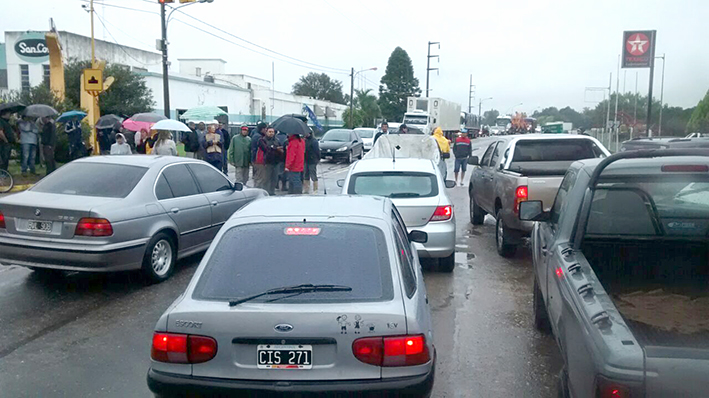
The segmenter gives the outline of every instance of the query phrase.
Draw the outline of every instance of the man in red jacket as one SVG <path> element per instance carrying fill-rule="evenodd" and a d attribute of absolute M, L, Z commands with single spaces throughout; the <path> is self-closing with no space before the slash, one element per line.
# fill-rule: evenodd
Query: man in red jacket
<path fill-rule="evenodd" d="M 305 155 L 305 143 L 302 137 L 298 135 L 290 135 L 288 138 L 288 142 L 286 154 L 285 169 L 288 175 L 289 188 L 288 191 L 289 194 L 302 194 L 302 174 L 304 169 Z"/>

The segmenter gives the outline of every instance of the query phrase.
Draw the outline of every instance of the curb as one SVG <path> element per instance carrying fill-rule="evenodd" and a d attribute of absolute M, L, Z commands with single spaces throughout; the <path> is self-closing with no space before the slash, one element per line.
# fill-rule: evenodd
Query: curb
<path fill-rule="evenodd" d="M 9 193 L 25 191 L 35 185 L 33 184 L 26 184 L 24 185 L 15 185 L 9 192 Z"/>

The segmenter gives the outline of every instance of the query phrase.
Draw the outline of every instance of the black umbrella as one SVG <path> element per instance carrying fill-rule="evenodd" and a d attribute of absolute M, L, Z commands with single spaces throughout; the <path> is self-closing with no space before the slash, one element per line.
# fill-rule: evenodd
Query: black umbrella
<path fill-rule="evenodd" d="M 121 123 L 123 119 L 118 116 L 113 114 L 108 114 L 110 115 L 105 115 L 99 118 L 95 126 L 96 129 L 104 129 L 113 128 L 117 123 Z"/>
<path fill-rule="evenodd" d="M 27 116 L 39 118 L 44 117 L 50 117 L 55 116 L 59 113 L 55 109 L 50 106 L 42 104 L 35 104 L 28 106 L 24 109 L 23 114 Z"/>
<path fill-rule="evenodd" d="M 8 102 L 10 103 L 6 103 L 0 104 L 0 113 L 7 113 L 5 112 L 14 113 L 19 112 L 25 109 L 26 107 L 25 105 L 18 102 Z"/>
<path fill-rule="evenodd" d="M 271 124 L 274 129 L 287 134 L 288 135 L 300 135 L 304 136 L 310 133 L 310 128 L 299 118 L 294 117 L 290 115 L 284 115 L 276 120 Z"/>

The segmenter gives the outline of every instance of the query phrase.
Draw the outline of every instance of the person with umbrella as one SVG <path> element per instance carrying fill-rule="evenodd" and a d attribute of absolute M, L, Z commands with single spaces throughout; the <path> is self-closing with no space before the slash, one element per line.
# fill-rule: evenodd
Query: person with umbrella
<path fill-rule="evenodd" d="M 275 182 L 275 186 L 282 191 L 287 191 L 287 183 L 288 179 L 285 170 L 286 153 L 288 149 L 289 139 L 289 135 L 285 132 L 279 129 L 276 135 L 276 140 L 279 147 L 284 148 L 279 152 L 276 167 Z"/>
<path fill-rule="evenodd" d="M 303 175 L 305 160 L 305 143 L 302 137 L 298 134 L 292 134 L 288 136 L 288 148 L 285 163 L 285 171 L 287 175 L 288 183 L 288 194 L 302 194 L 303 192 L 302 187 Z"/>
<path fill-rule="evenodd" d="M 227 158 L 229 163 L 233 164 L 236 169 L 235 181 L 244 184 L 246 184 L 249 178 L 249 169 L 251 162 L 251 139 L 249 136 L 249 131 L 247 125 L 241 125 L 240 134 L 234 136 L 231 140 Z"/>
<path fill-rule="evenodd" d="M 31 174 L 36 175 L 35 162 L 38 143 L 39 130 L 36 124 L 36 121 L 29 116 L 25 115 L 19 123 L 21 151 L 21 171 L 23 175 L 27 175 L 28 169 Z"/>
<path fill-rule="evenodd" d="M 46 167 L 46 173 L 47 175 L 51 173 L 56 169 L 55 154 L 56 140 L 57 142 L 56 127 L 54 121 L 48 116 L 41 118 L 42 122 L 41 138 L 42 146 L 42 151 Z"/>
<path fill-rule="evenodd" d="M 152 154 L 154 155 L 173 156 L 177 156 L 178 154 L 175 143 L 172 138 L 172 134 L 168 131 L 164 130 L 160 130 L 157 137 L 158 137 L 153 150 L 152 149 Z"/>
<path fill-rule="evenodd" d="M 204 122 L 200 122 L 197 126 L 196 132 L 197 134 L 199 146 L 197 151 L 195 154 L 195 158 L 202 160 L 206 160 L 206 154 L 204 145 L 206 132 L 206 127 Z"/>
<path fill-rule="evenodd" d="M 188 124 L 190 131 L 184 134 L 182 139 L 187 157 L 192 158 L 196 158 L 196 154 L 200 147 L 199 139 L 194 121 L 190 121 Z"/>
<path fill-rule="evenodd" d="M 0 110 L 0 169 L 7 171 L 9 167 L 9 162 L 11 154 L 12 144 L 16 142 L 16 134 L 9 122 L 11 115 L 15 112 L 9 109 Z"/>

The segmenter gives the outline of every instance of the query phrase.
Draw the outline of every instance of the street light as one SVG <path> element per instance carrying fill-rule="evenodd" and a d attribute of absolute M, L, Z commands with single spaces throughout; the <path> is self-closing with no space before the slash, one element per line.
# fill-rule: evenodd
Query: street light
<path fill-rule="evenodd" d="M 509 114 L 510 111 L 515 110 L 513 109 L 519 106 L 523 105 L 523 103 L 518 103 L 520 104 L 517 104 L 509 108 L 505 113 L 506 115 Z"/>
<path fill-rule="evenodd" d="M 354 99 L 353 96 L 354 79 L 356 75 L 363 72 L 370 71 L 375 71 L 379 68 L 375 67 L 372 67 L 355 72 L 353 67 L 351 70 L 351 82 L 350 105 L 350 119 L 352 126 L 353 129 L 354 127 L 353 102 Z"/>
<path fill-rule="evenodd" d="M 481 114 L 481 108 L 482 104 L 484 101 L 493 99 L 493 97 L 487 97 L 489 98 L 480 99 L 479 104 L 478 123 L 478 127 L 481 128 L 481 121 L 482 123 Z"/>
<path fill-rule="evenodd" d="M 168 44 L 167 39 L 167 25 L 172 14 L 177 10 L 193 4 L 202 3 L 210 3 L 214 0 L 201 0 L 189 2 L 173 8 L 167 17 L 165 13 L 166 11 L 165 0 L 159 0 L 161 11 L 161 23 L 162 37 L 161 44 L 162 56 L 163 78 L 164 111 L 167 118 L 171 118 L 169 92 L 168 60 L 167 47 Z"/>

